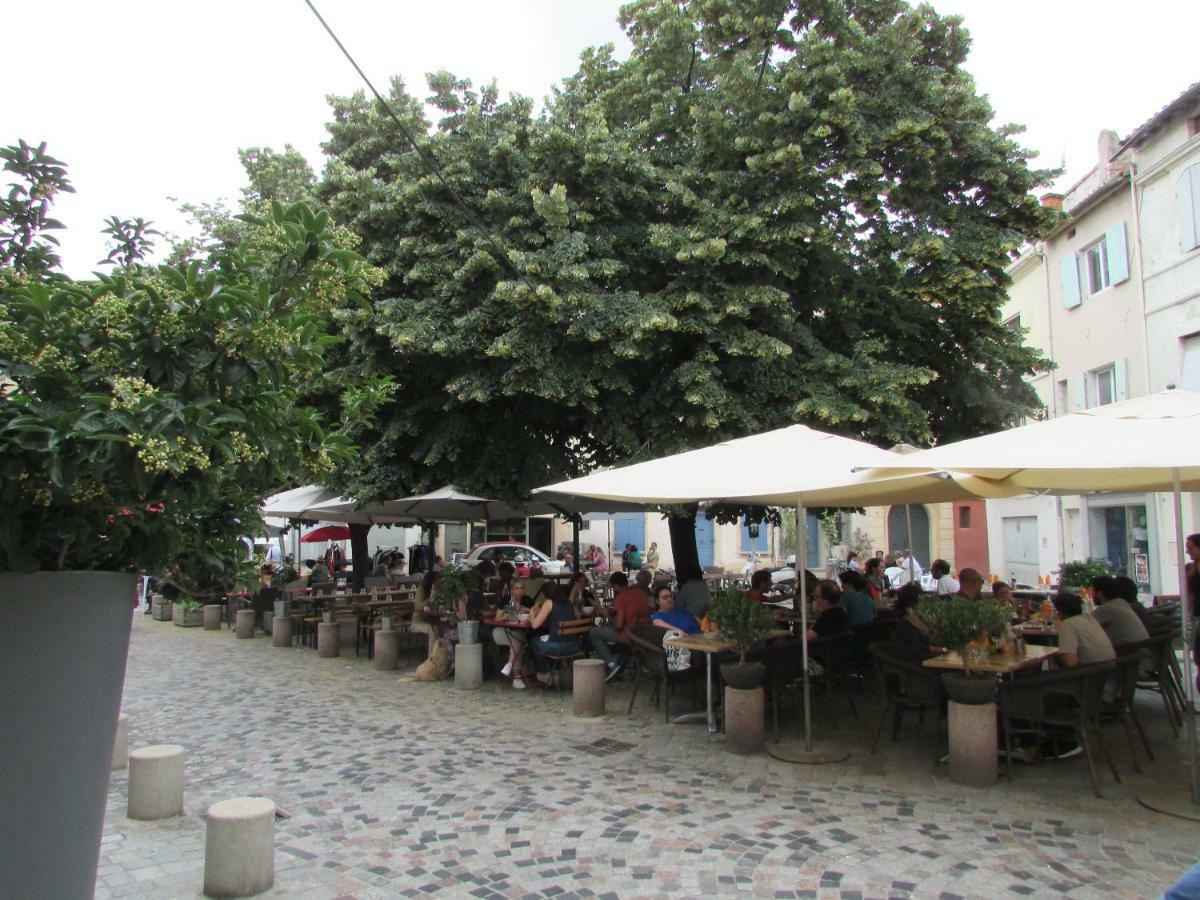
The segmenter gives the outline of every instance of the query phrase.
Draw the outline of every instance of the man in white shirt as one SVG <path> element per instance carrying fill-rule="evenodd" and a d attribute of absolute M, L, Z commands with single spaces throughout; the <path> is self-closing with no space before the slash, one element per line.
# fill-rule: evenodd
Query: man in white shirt
<path fill-rule="evenodd" d="M 912 556 L 910 550 L 906 549 L 901 552 L 897 562 L 898 566 L 907 572 L 911 572 L 911 576 L 913 580 L 919 580 L 923 573 L 923 569 L 919 562 Z"/>
<path fill-rule="evenodd" d="M 931 574 L 936 580 L 936 592 L 938 596 L 950 596 L 960 592 L 960 582 L 950 574 L 951 570 L 948 562 L 942 559 L 937 559 L 931 565 Z"/>

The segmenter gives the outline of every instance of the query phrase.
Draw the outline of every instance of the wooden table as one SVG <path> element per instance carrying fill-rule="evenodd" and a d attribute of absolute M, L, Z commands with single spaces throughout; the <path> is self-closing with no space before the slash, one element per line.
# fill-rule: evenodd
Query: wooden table
<path fill-rule="evenodd" d="M 986 661 L 972 664 L 971 671 L 1004 675 L 1025 668 L 1038 665 L 1059 652 L 1058 647 L 1029 645 L 1025 649 L 1024 657 L 1011 656 L 1000 654 L 990 654 Z M 966 670 L 963 660 L 958 652 L 951 652 L 924 660 L 922 664 L 925 667 L 949 670 Z"/>
<path fill-rule="evenodd" d="M 1024 639 L 1039 642 L 1057 643 L 1059 635 L 1059 630 L 1057 622 L 1044 623 L 1026 622 L 1013 627 L 1014 633 Z"/>

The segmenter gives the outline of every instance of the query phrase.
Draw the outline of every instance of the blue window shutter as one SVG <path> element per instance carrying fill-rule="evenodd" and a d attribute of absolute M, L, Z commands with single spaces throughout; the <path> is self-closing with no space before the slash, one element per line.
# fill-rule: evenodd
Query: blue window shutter
<path fill-rule="evenodd" d="M 1128 362 L 1126 358 L 1121 358 L 1114 361 L 1114 378 L 1115 400 L 1120 401 L 1128 399 Z"/>
<path fill-rule="evenodd" d="M 1064 256 L 1061 260 L 1063 306 L 1069 309 L 1079 306 L 1082 301 L 1080 286 L 1078 263 L 1076 255 L 1072 252 Z"/>
<path fill-rule="evenodd" d="M 1177 198 L 1179 217 L 1181 252 L 1186 253 L 1200 245 L 1200 182 L 1200 164 L 1196 164 L 1185 170 L 1177 185 Z"/>
<path fill-rule="evenodd" d="M 1115 285 L 1130 279 L 1124 220 L 1107 229 L 1105 236 L 1110 283 Z"/>
<path fill-rule="evenodd" d="M 1088 386 L 1088 377 L 1086 373 L 1074 377 L 1070 380 L 1069 389 L 1068 408 L 1070 412 L 1079 412 L 1088 408 L 1087 390 Z"/>

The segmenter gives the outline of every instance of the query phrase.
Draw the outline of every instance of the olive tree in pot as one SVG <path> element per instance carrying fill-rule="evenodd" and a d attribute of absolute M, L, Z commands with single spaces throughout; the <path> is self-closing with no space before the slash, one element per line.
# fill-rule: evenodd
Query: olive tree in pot
<path fill-rule="evenodd" d="M 730 644 L 739 657 L 737 663 L 722 663 L 721 674 L 727 685 L 736 689 L 751 689 L 759 686 L 765 674 L 765 666 L 759 662 L 746 663 L 746 654 L 755 644 L 767 639 L 774 624 L 769 608 L 752 599 L 742 590 L 728 589 L 715 595 L 708 606 L 706 613 L 709 618 L 716 622 L 720 636 Z"/>
<path fill-rule="evenodd" d="M 471 620 L 468 615 L 467 606 L 469 595 L 480 586 L 481 579 L 478 572 L 473 569 L 445 569 L 440 573 L 433 599 L 434 606 L 446 615 L 450 625 L 457 626 L 460 643 L 476 643 L 478 639 L 478 623 Z"/>
<path fill-rule="evenodd" d="M 303 207 L 273 208 L 268 219 L 248 222 L 249 239 L 239 250 L 219 249 L 187 267 L 142 266 L 143 245 L 127 245 L 113 274 L 77 282 L 57 273 L 46 211 L 56 192 L 70 189 L 64 166 L 36 146 L 0 147 L 0 159 L 18 181 L 0 203 L 0 630 L 7 642 L 0 658 L 0 761 L 0 821 L 7 843 L 0 857 L 0 885 L 18 885 L 27 896 L 92 897 L 139 569 L 156 573 L 204 566 L 190 559 L 196 547 L 234 546 L 239 534 L 258 527 L 260 499 L 298 474 L 311 477 L 349 454 L 348 441 L 323 429 L 317 414 L 301 405 L 297 382 L 322 366 L 327 298 L 355 294 L 367 270 L 357 256 L 340 247 L 328 222 Z"/>
<path fill-rule="evenodd" d="M 927 601 L 921 605 L 920 614 L 929 627 L 931 643 L 952 648 L 960 653 L 964 663 L 964 673 L 949 672 L 942 675 L 942 680 L 951 699 L 961 703 L 974 704 L 991 702 L 995 695 L 995 676 L 989 673 L 972 672 L 972 666 L 985 659 L 991 650 L 993 639 L 1004 632 L 1011 620 L 1012 608 L 984 599 L 971 599 L 961 595 Z"/>

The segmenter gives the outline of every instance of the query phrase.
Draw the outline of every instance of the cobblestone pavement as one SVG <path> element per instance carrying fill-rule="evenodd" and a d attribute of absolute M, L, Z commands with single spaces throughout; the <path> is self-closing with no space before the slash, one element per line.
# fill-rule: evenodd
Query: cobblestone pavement
<path fill-rule="evenodd" d="M 1186 793 L 1186 770 L 1156 697 L 1147 697 L 1142 712 L 1158 751 L 1145 776 L 1134 775 L 1119 727 L 1108 736 L 1123 784 L 1101 773 L 1102 800 L 1093 796 L 1081 758 L 1018 768 L 1011 782 L 980 790 L 950 783 L 946 766 L 931 766 L 933 723 L 905 722 L 898 742 L 869 753 L 878 707 L 863 693 L 857 723 L 837 698 L 837 729 L 820 705 L 813 720 L 818 738 L 852 752 L 842 763 L 813 767 L 791 765 L 768 756 L 736 757 L 700 725 L 668 725 L 645 693 L 627 718 L 630 682 L 610 684 L 607 718 L 594 722 L 572 718 L 569 698 L 542 691 L 517 692 L 488 680 L 478 693 L 412 682 L 413 653 L 396 673 L 378 673 L 346 647 L 340 659 L 319 659 L 310 649 L 272 648 L 268 639 L 235 640 L 230 633 L 179 628 L 136 615 L 124 699 L 131 747 L 178 742 L 187 750 L 186 815 L 159 823 L 126 820 L 126 775 L 113 774 L 97 888 L 97 897 L 195 897 L 201 890 L 204 850 L 203 811 L 214 801 L 241 795 L 267 795 L 289 814 L 276 827 L 276 896 L 311 898 L 402 896 L 612 898 L 701 895 L 828 898 L 1069 896 L 1076 897 L 1153 897 L 1197 860 L 1200 825 L 1145 811 L 1134 797 L 1157 786 Z M 782 746 L 796 740 L 794 703 Z"/>

